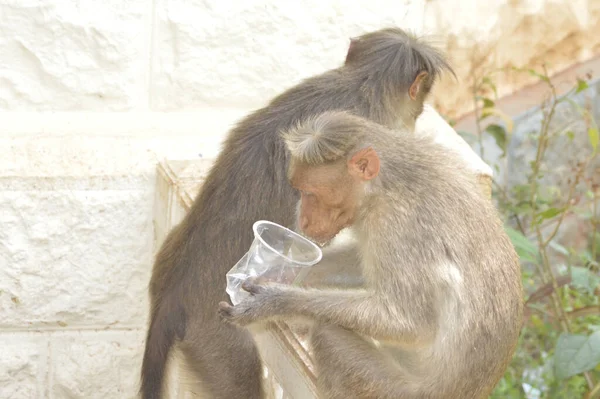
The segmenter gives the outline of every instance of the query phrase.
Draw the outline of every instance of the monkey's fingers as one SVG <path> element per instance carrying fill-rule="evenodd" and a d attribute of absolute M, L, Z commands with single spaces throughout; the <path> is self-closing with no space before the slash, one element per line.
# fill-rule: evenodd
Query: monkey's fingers
<path fill-rule="evenodd" d="M 219 302 L 219 314 L 224 322 L 235 325 L 240 326 L 244 326 L 253 320 L 248 316 L 249 309 L 242 304 L 238 304 L 237 306 L 233 306 L 226 302 Z"/>
<path fill-rule="evenodd" d="M 257 283 L 258 279 L 254 277 L 253 277 L 246 279 L 242 285 L 242 289 L 243 289 L 253 295 L 258 294 L 259 294 L 264 291 L 264 287 L 258 284 Z"/>
<path fill-rule="evenodd" d="M 220 302 L 219 303 L 219 309 L 218 311 L 220 316 L 225 320 L 231 320 L 233 316 L 233 305 L 232 307 L 229 303 L 222 301 Z"/>

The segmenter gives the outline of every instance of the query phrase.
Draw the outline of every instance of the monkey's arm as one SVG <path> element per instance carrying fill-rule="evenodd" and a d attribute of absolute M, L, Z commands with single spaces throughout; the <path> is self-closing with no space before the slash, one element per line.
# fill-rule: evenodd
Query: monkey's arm
<path fill-rule="evenodd" d="M 244 288 L 252 294 L 250 298 L 234 307 L 224 302 L 220 303 L 220 313 L 227 320 L 239 325 L 246 325 L 256 322 L 274 318 L 308 318 L 324 323 L 335 324 L 353 331 L 381 340 L 401 340 L 407 343 L 415 343 L 429 340 L 435 333 L 435 327 L 431 325 L 430 315 L 403 311 L 404 307 L 395 306 L 366 290 L 328 290 L 306 289 L 277 285 L 258 285 L 249 281 L 244 284 Z"/>
<path fill-rule="evenodd" d="M 317 288 L 338 287 L 348 289 L 357 289 L 362 288 L 365 284 L 361 271 L 360 258 L 358 252 L 357 245 L 345 243 L 341 245 L 337 244 L 323 249 L 323 256 L 321 261 L 317 264 L 309 268 L 306 277 L 303 278 L 300 284 L 304 287 Z"/>

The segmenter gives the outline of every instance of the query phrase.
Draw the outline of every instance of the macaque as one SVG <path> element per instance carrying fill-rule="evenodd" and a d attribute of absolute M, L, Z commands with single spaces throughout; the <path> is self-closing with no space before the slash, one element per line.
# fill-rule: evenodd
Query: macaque
<path fill-rule="evenodd" d="M 156 255 L 149 290 L 151 299 L 150 316 L 142 367 L 140 392 L 143 399 L 157 399 L 163 397 L 165 375 L 172 348 L 176 345 L 189 374 L 200 383 L 205 396 L 216 399 L 246 398 L 254 399 L 263 398 L 262 367 L 257 349 L 250 333 L 221 321 L 216 310 L 219 302 L 228 299 L 225 289 L 227 272 L 244 255 L 253 240 L 252 223 L 263 218 L 293 229 L 298 195 L 286 179 L 289 154 L 278 133 L 295 125 L 299 120 L 329 110 L 345 110 L 390 127 L 403 126 L 412 131 L 433 84 L 443 71 L 453 72 L 439 51 L 399 29 L 384 29 L 352 39 L 343 65 L 320 75 L 307 79 L 276 97 L 265 107 L 242 119 L 229 134 L 192 207 L 181 223 L 172 229 Z"/>
<path fill-rule="evenodd" d="M 406 129 L 394 132 L 376 123 L 343 111 L 333 111 L 310 117 L 282 134 L 290 155 L 288 174 L 292 186 L 300 193 L 298 225 L 303 235 L 325 246 L 343 228 L 352 228 L 357 237 L 365 286 L 359 289 L 309 289 L 247 280 L 243 286 L 252 296 L 234 307 L 225 302 L 220 302 L 219 311 L 225 320 L 239 326 L 276 319 L 300 319 L 314 322 L 310 341 L 316 367 L 320 397 L 329 399 L 362 398 L 466 399 L 487 397 L 502 376 L 515 350 L 521 327 L 523 301 L 519 260 L 493 205 L 478 188 L 475 178 L 462 161 L 428 138 L 418 137 Z"/>

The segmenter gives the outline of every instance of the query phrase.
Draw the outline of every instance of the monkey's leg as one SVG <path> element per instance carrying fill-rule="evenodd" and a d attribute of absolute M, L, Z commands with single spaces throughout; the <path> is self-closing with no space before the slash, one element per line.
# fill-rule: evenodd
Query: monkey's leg
<path fill-rule="evenodd" d="M 319 395 L 324 399 L 346 399 L 350 398 L 371 399 L 391 399 L 416 398 L 415 394 L 410 392 L 409 383 L 407 376 L 395 361 L 371 343 L 352 331 L 333 325 L 314 325 L 311 337 L 311 345 L 317 372 Z"/>
<path fill-rule="evenodd" d="M 197 382 L 208 395 L 206 399 L 233 399 L 237 398 L 260 399 L 264 398 L 262 383 L 262 365 L 260 364 L 258 351 L 250 332 L 218 321 L 207 321 L 215 327 L 209 330 L 205 324 L 203 328 L 188 327 L 188 331 L 202 331 L 201 335 L 187 335 L 178 347 L 185 358 L 185 362 L 190 371 L 199 381 Z M 190 323 L 208 323 L 204 320 L 194 318 Z M 251 356 L 240 356 L 240 354 L 251 354 Z"/>

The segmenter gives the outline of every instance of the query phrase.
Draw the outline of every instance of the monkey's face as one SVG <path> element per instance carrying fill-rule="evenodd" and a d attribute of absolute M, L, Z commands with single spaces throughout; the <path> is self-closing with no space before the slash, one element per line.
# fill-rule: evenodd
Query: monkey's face
<path fill-rule="evenodd" d="M 301 195 L 298 211 L 298 226 L 303 234 L 322 246 L 326 245 L 343 229 L 353 224 L 363 192 L 363 183 L 349 174 L 344 166 L 334 165 L 326 165 L 313 167 L 297 168 L 291 179 L 293 186 L 300 191 Z"/>

